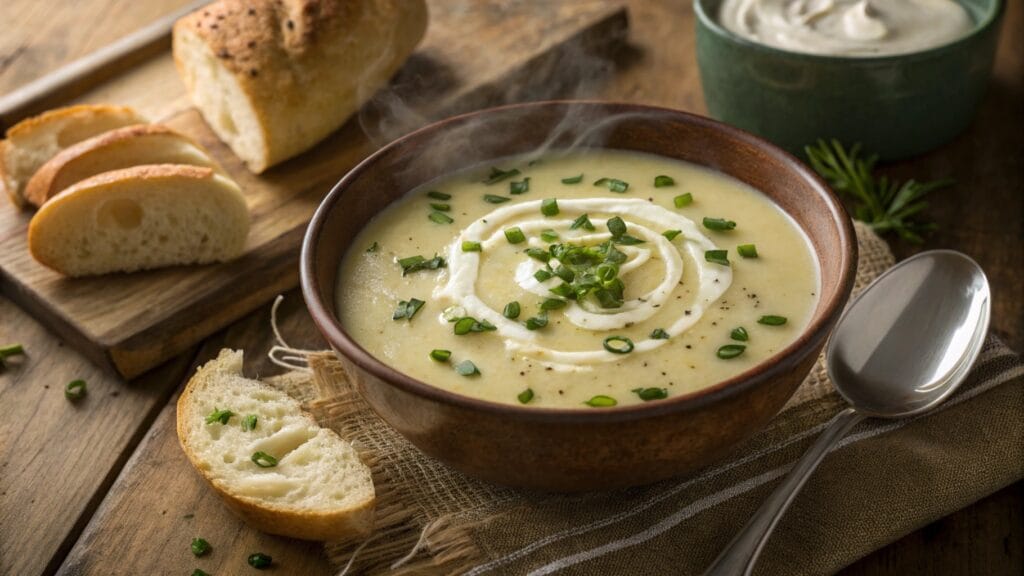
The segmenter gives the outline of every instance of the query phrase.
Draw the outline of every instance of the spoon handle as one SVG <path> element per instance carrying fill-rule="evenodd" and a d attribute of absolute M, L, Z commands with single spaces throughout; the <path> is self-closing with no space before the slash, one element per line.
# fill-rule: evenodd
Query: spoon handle
<path fill-rule="evenodd" d="M 854 425 L 865 418 L 853 408 L 847 408 L 838 414 L 830 424 L 792 469 L 782 482 L 756 512 L 707 570 L 704 576 L 734 576 L 751 574 L 757 559 L 769 536 L 782 516 L 812 473 L 824 457 Z"/>

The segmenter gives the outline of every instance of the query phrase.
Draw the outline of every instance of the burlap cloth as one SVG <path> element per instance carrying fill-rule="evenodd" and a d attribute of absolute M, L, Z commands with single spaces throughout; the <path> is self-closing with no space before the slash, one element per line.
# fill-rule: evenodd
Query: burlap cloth
<path fill-rule="evenodd" d="M 781 413 L 726 462 L 690 477 L 624 491 L 568 497 L 524 492 L 483 483 L 461 475 L 418 451 L 377 417 L 347 384 L 342 368 L 328 351 L 308 356 L 310 372 L 293 372 L 277 382 L 304 400 L 321 422 L 356 444 L 372 468 L 378 496 L 378 524 L 374 537 L 361 543 L 326 543 L 326 551 L 340 574 L 699 574 L 739 529 L 784 474 L 844 404 L 828 380 L 821 360 Z M 756 569 L 757 574 L 828 574 L 906 534 L 1024 477 L 1024 363 L 996 338 L 990 337 L 971 376 L 956 394 L 930 415 L 899 421 L 867 420 L 852 431 L 813 475 L 772 536 Z M 855 294 L 894 262 L 887 245 L 866 227 L 857 225 L 860 256 Z"/>

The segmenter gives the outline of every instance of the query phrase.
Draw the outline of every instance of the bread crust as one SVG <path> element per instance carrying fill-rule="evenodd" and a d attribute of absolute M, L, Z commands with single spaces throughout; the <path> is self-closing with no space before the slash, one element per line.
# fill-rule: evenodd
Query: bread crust
<path fill-rule="evenodd" d="M 254 498 L 236 495 L 224 484 L 212 476 L 190 444 L 188 421 L 205 419 L 206 414 L 196 413 L 196 404 L 192 399 L 193 391 L 214 374 L 222 370 L 222 366 L 236 361 L 234 354 L 242 355 L 240 351 L 223 349 L 217 358 L 200 367 L 180 395 L 177 403 L 176 426 L 179 442 L 189 461 L 206 482 L 223 500 L 230 510 L 251 526 L 262 532 L 306 540 L 325 541 L 342 541 L 366 537 L 372 532 L 374 523 L 375 499 L 368 500 L 356 507 L 341 510 L 300 512 Z M 304 412 L 303 414 L 311 423 L 316 424 L 312 416 Z"/>

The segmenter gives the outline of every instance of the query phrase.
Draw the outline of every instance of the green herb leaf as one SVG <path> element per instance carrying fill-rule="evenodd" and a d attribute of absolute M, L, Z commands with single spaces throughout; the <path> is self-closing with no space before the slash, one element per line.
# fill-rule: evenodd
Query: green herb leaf
<path fill-rule="evenodd" d="M 758 258 L 758 254 L 757 252 L 756 245 L 752 244 L 737 245 L 737 251 L 740 256 L 744 258 Z"/>
<path fill-rule="evenodd" d="M 432 211 L 428 216 L 429 219 L 434 222 L 440 224 L 450 224 L 454 222 L 452 218 L 442 212 L 436 211 Z"/>
<path fill-rule="evenodd" d="M 631 391 L 637 394 L 640 399 L 646 402 L 647 401 L 664 399 L 668 397 L 668 390 L 665 388 L 650 387 L 646 388 L 636 388 Z"/>
<path fill-rule="evenodd" d="M 456 320 L 454 327 L 454 334 L 459 336 L 471 333 L 478 333 L 488 331 L 495 331 L 496 327 L 485 319 L 481 321 L 471 317 L 466 317 Z"/>
<path fill-rule="evenodd" d="M 443 349 L 433 349 L 429 354 L 430 358 L 435 361 L 440 362 L 446 362 L 450 359 L 451 355 L 451 351 Z"/>
<path fill-rule="evenodd" d="M 197 557 L 199 557 L 208 554 L 212 548 L 209 543 L 205 539 L 198 537 L 192 539 L 191 544 L 191 552 Z"/>
<path fill-rule="evenodd" d="M 531 388 L 527 388 L 527 389 L 518 394 L 517 398 L 521 404 L 528 404 L 534 397 L 534 393 Z"/>
<path fill-rule="evenodd" d="M 493 204 L 500 204 L 506 202 L 510 200 L 510 198 L 503 196 L 491 194 L 487 194 L 483 196 L 483 201 Z"/>
<path fill-rule="evenodd" d="M 480 242 L 472 241 L 463 241 L 461 245 L 462 252 L 482 252 L 482 245 Z"/>
<path fill-rule="evenodd" d="M 489 176 L 483 180 L 483 184 L 491 185 L 509 178 L 519 175 L 520 171 L 518 169 L 504 170 L 497 167 L 492 167 Z"/>
<path fill-rule="evenodd" d="M 480 375 L 481 373 L 475 364 L 469 360 L 465 360 L 455 365 L 454 370 L 460 375 L 466 377 Z"/>
<path fill-rule="evenodd" d="M 674 206 L 677 208 L 682 208 L 692 204 L 693 200 L 692 193 L 684 193 L 684 194 L 673 197 Z"/>
<path fill-rule="evenodd" d="M 423 270 L 434 270 L 446 267 L 446 261 L 441 257 L 436 255 L 430 260 L 418 255 L 400 259 L 396 261 L 402 269 L 402 273 L 403 277 L 409 274 Z"/>
<path fill-rule="evenodd" d="M 447 200 L 451 199 L 451 194 L 444 193 L 437 191 L 430 191 L 426 193 L 429 198 L 439 200 Z"/>
<path fill-rule="evenodd" d="M 510 182 L 510 194 L 515 195 L 519 195 L 528 192 L 530 187 L 530 178 L 526 177 L 521 181 L 516 181 Z"/>
<path fill-rule="evenodd" d="M 512 227 L 504 230 L 504 234 L 509 243 L 514 244 L 518 244 L 524 242 L 526 239 L 525 235 L 519 227 Z"/>
<path fill-rule="evenodd" d="M 223 425 L 226 425 L 230 419 L 235 413 L 228 409 L 223 410 L 216 408 L 205 419 L 205 424 L 211 424 L 218 422 Z"/>
<path fill-rule="evenodd" d="M 564 184 L 578 184 L 583 180 L 584 174 L 582 173 L 577 176 L 572 177 L 562 178 L 561 181 Z"/>
<path fill-rule="evenodd" d="M 621 218 L 616 216 L 607 221 L 607 226 L 613 238 L 619 238 L 625 234 L 627 230 L 627 226 Z"/>
<path fill-rule="evenodd" d="M 676 185 L 674 179 L 669 176 L 663 175 L 655 176 L 654 183 L 655 188 L 667 187 Z"/>
<path fill-rule="evenodd" d="M 717 356 L 722 359 L 730 359 L 740 356 L 745 350 L 746 346 L 737 344 L 728 344 L 720 347 L 717 351 Z"/>
<path fill-rule="evenodd" d="M 603 346 L 607 351 L 617 354 L 626 354 L 632 352 L 634 348 L 634 345 L 631 339 L 623 336 L 613 335 L 604 339 Z"/>
<path fill-rule="evenodd" d="M 566 306 L 567 304 L 566 300 L 555 298 L 549 298 L 541 302 L 540 307 L 541 310 L 546 311 L 560 309 Z"/>
<path fill-rule="evenodd" d="M 444 203 L 430 203 L 430 205 L 433 209 L 438 211 L 445 212 L 450 211 L 451 207 L 450 204 Z"/>
<path fill-rule="evenodd" d="M 272 557 L 262 553 L 254 553 L 249 556 L 247 560 L 249 565 L 257 569 L 263 569 L 269 567 L 272 563 Z"/>
<path fill-rule="evenodd" d="M 256 464 L 258 467 L 265 468 L 276 467 L 279 461 L 274 457 L 262 451 L 256 451 L 251 457 L 252 462 Z"/>
<path fill-rule="evenodd" d="M 255 430 L 258 422 L 258 418 L 256 414 L 251 414 L 243 418 L 241 423 L 241 427 L 243 431 L 250 431 Z"/>
<path fill-rule="evenodd" d="M 670 334 L 663 329 L 657 328 L 651 332 L 650 337 L 653 339 L 670 339 Z"/>
<path fill-rule="evenodd" d="M 503 316 L 509 319 L 514 319 L 518 318 L 521 312 L 521 308 L 519 302 L 515 301 L 507 303 L 503 310 Z"/>
<path fill-rule="evenodd" d="M 589 219 L 588 214 L 585 213 L 580 216 L 574 220 L 570 227 L 573 230 L 581 228 L 588 231 L 594 231 L 595 227 Z"/>
<path fill-rule="evenodd" d="M 559 212 L 559 208 L 557 203 L 557 199 L 551 198 L 547 198 L 542 201 L 540 211 L 545 216 L 556 216 Z"/>
<path fill-rule="evenodd" d="M 745 328 L 741 327 L 737 327 L 730 332 L 730 339 L 737 341 L 748 341 L 749 336 Z"/>
<path fill-rule="evenodd" d="M 559 237 L 558 233 L 552 229 L 546 229 L 541 231 L 540 236 L 543 241 L 549 243 L 557 241 Z"/>
<path fill-rule="evenodd" d="M 726 266 L 730 264 L 728 260 L 728 250 L 710 250 L 705 252 L 705 259 L 709 262 Z"/>
<path fill-rule="evenodd" d="M 611 191 L 619 193 L 625 193 L 629 187 L 628 183 L 621 180 L 610 178 L 601 178 L 594 182 L 594 186 L 602 186 L 606 187 Z"/>
<path fill-rule="evenodd" d="M 591 407 L 612 407 L 617 405 L 617 401 L 612 397 L 604 395 L 596 395 L 584 403 Z"/>
<path fill-rule="evenodd" d="M 736 222 L 720 218 L 716 218 L 704 217 L 702 222 L 705 228 L 716 231 L 726 231 L 735 229 L 736 225 Z"/>
<path fill-rule="evenodd" d="M 407 301 L 400 301 L 393 314 L 393 320 L 400 320 L 402 319 L 411 320 L 413 317 L 425 303 L 424 301 L 414 298 Z"/>
<path fill-rule="evenodd" d="M 379 245 L 376 241 L 366 249 L 366 252 L 369 253 L 377 252 L 379 249 Z"/>
<path fill-rule="evenodd" d="M 681 230 L 669 230 L 662 233 L 662 235 L 670 241 L 674 240 L 680 233 L 681 235 Z"/>
<path fill-rule="evenodd" d="M 543 314 L 529 318 L 524 324 L 526 328 L 531 331 L 546 327 L 548 323 L 548 319 L 546 315 Z"/>
<path fill-rule="evenodd" d="M 764 315 L 759 318 L 758 321 L 759 324 L 774 326 L 779 326 L 783 325 L 787 323 L 787 318 L 783 316 L 773 315 Z"/>

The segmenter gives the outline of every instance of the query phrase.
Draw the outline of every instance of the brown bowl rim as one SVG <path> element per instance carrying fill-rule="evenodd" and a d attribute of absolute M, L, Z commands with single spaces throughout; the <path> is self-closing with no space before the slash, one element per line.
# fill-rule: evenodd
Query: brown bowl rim
<path fill-rule="evenodd" d="M 300 260 L 300 285 L 307 308 L 316 325 L 333 349 L 379 379 L 406 392 L 426 399 L 455 407 L 537 422 L 606 423 L 656 417 L 695 410 L 708 404 L 732 397 L 794 367 L 787 359 L 805 354 L 825 338 L 849 297 L 855 279 L 857 244 L 852 222 L 842 203 L 825 183 L 796 157 L 767 141 L 735 127 L 695 114 L 664 107 L 604 100 L 548 100 L 493 107 L 457 115 L 437 121 L 396 139 L 371 154 L 341 178 L 322 200 L 308 226 L 302 245 Z M 593 106 L 616 112 L 647 112 L 673 115 L 684 121 L 724 132 L 733 138 L 747 142 L 776 159 L 809 181 L 830 207 L 830 214 L 837 225 L 843 261 L 841 265 L 842 274 L 822 313 L 804 329 L 800 336 L 788 346 L 738 375 L 705 388 L 654 402 L 598 409 L 550 408 L 523 406 L 488 401 L 458 394 L 423 382 L 385 364 L 351 338 L 320 299 L 320 283 L 314 272 L 317 244 L 329 212 L 340 202 L 349 183 L 357 179 L 381 157 L 400 145 L 450 125 L 509 110 L 519 110 L 549 106 Z"/>

